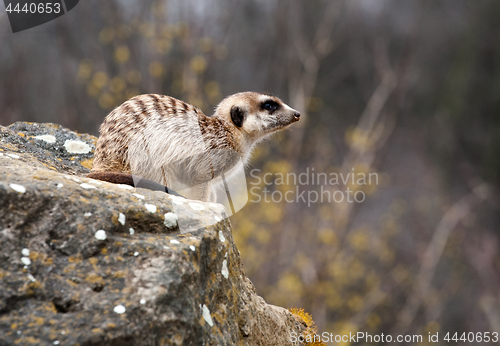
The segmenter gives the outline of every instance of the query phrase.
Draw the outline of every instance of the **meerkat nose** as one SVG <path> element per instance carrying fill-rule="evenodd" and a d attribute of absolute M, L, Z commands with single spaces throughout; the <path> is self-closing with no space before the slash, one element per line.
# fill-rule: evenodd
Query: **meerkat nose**
<path fill-rule="evenodd" d="M 301 118 L 300 117 L 300 113 L 299 112 L 296 112 L 292 115 L 297 119 Z"/>

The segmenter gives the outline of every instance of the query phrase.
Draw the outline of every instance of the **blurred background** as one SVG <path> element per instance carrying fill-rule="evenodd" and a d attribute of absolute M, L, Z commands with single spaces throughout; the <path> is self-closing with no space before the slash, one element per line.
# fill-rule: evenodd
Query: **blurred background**
<path fill-rule="evenodd" d="M 64 16 L 36 28 L 12 34 L 4 9 L 0 10 L 0 124 L 8 125 L 16 121 L 54 122 L 74 130 L 98 135 L 98 127 L 108 112 L 128 98 L 141 93 L 165 93 L 194 104 L 210 115 L 223 96 L 249 90 L 273 93 L 303 114 L 301 121 L 258 147 L 250 168 L 261 170 L 254 175 L 307 172 L 344 173 L 378 173 L 378 185 L 348 184 L 351 191 L 364 191 L 367 199 L 362 203 L 288 203 L 284 201 L 251 203 L 230 219 L 246 272 L 266 302 L 286 307 L 300 306 L 312 314 L 321 332 L 340 334 L 360 331 L 375 334 L 422 334 L 426 342 L 427 332 L 500 332 L 499 180 L 500 176 L 500 2 L 494 0 L 405 0 L 159 0 L 86 0 Z M 267 189 L 282 192 L 295 186 L 272 184 Z M 263 187 L 259 179 L 249 175 L 248 183 Z M 325 185 L 324 189 L 334 192 L 343 186 Z M 318 190 L 318 185 L 302 188 Z"/>

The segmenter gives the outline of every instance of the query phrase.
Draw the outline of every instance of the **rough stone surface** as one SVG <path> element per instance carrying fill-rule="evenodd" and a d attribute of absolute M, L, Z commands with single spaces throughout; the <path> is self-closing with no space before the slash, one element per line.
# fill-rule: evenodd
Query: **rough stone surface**
<path fill-rule="evenodd" d="M 52 124 L 17 123 L 0 129 L 0 345 L 220 345 L 289 345 L 290 332 L 301 333 L 305 328 L 285 309 L 267 304 L 255 292 L 253 285 L 243 272 L 239 252 L 234 243 L 230 224 L 221 205 L 206 203 L 203 211 L 191 209 L 187 200 L 173 199 L 167 194 L 100 182 L 83 177 L 90 169 L 96 137 L 79 134 Z M 157 208 L 152 213 L 151 204 Z"/>

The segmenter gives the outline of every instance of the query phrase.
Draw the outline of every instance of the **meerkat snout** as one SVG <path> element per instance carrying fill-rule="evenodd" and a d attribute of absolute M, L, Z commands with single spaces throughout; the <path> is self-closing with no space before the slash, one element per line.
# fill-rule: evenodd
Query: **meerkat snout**
<path fill-rule="evenodd" d="M 176 190 L 176 187 L 196 187 L 195 192 L 187 197 L 203 200 L 215 200 L 213 191 L 217 178 L 223 175 L 228 177 L 234 174 L 234 169 L 240 161 L 245 165 L 255 144 L 268 135 L 287 128 L 292 124 L 300 120 L 300 113 L 274 96 L 252 92 L 242 92 L 227 97 L 219 103 L 212 116 L 207 116 L 197 108 L 177 99 L 168 96 L 149 94 L 137 96 L 125 102 L 110 113 L 106 118 L 100 128 L 100 136 L 97 143 L 92 171 L 87 177 L 113 182 L 118 181 L 132 181 L 122 174 L 137 175 Z M 114 171 L 123 175 L 113 176 Z"/>

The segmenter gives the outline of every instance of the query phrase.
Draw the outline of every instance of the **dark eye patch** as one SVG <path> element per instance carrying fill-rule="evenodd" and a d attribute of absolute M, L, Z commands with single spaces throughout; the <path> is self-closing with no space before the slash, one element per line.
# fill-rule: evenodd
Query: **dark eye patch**
<path fill-rule="evenodd" d="M 261 103 L 261 109 L 264 110 L 268 111 L 271 113 L 272 113 L 281 107 L 280 106 L 277 102 L 276 102 L 272 100 L 268 100 Z"/>
<path fill-rule="evenodd" d="M 230 111 L 231 118 L 233 122 L 237 127 L 241 127 L 243 124 L 243 123 L 245 116 L 245 112 L 241 108 L 237 106 L 233 106 Z"/>

